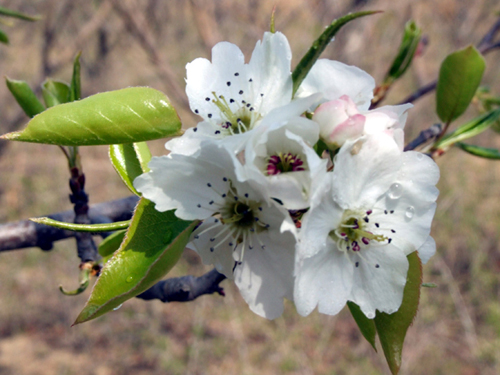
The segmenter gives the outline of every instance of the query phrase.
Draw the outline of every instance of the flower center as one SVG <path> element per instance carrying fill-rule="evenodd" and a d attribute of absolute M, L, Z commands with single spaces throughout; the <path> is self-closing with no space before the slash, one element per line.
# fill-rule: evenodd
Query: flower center
<path fill-rule="evenodd" d="M 236 202 L 228 210 L 227 214 L 232 215 L 230 216 L 222 217 L 222 221 L 226 224 L 232 223 L 233 225 L 244 228 L 249 228 L 254 225 L 255 219 L 253 212 L 250 206 L 244 203 Z"/>
<path fill-rule="evenodd" d="M 281 153 L 281 152 L 276 155 L 270 156 L 268 160 L 266 171 L 267 175 L 276 175 L 282 173 L 299 171 L 303 171 L 305 170 L 303 166 L 304 163 L 299 156 L 291 153 Z"/>
<path fill-rule="evenodd" d="M 345 252 L 349 251 L 358 252 L 363 248 L 367 247 L 374 241 L 380 243 L 388 241 L 391 242 L 389 238 L 380 234 L 374 234 L 369 223 L 369 215 L 373 212 L 369 210 L 365 212 L 359 211 L 346 210 L 343 215 L 340 225 L 329 233 L 330 237 L 336 242 L 339 250 Z"/>
<path fill-rule="evenodd" d="M 236 103 L 235 99 L 231 99 L 229 104 L 223 95 L 217 96 L 215 92 L 213 92 L 215 99 L 211 100 L 219 108 L 223 122 L 220 124 L 222 128 L 226 129 L 232 134 L 240 134 L 252 129 L 253 125 L 263 117 L 258 113 L 257 113 L 251 103 L 248 103 L 244 100 L 241 101 L 241 106 L 234 112 L 230 107 L 230 103 Z"/>

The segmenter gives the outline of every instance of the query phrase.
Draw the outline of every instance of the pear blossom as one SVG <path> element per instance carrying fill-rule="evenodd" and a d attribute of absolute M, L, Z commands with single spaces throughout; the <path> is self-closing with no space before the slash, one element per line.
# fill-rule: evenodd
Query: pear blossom
<path fill-rule="evenodd" d="M 187 220 L 204 220 L 193 233 L 189 246 L 198 252 L 205 264 L 214 264 L 219 271 L 235 282 L 252 311 L 271 320 L 283 314 L 283 298 L 293 300 L 293 270 L 295 258 L 295 237 L 293 233 L 294 225 L 286 209 L 262 193 L 258 184 L 240 181 L 237 176 L 242 173 L 237 171 L 244 166 L 238 165 L 227 149 L 212 142 L 204 142 L 198 155 L 171 154 L 161 157 L 153 158 L 149 165 L 151 171 L 136 178 L 133 185 L 147 198 L 154 202 L 158 211 L 174 210 L 177 217 Z"/>
<path fill-rule="evenodd" d="M 278 200 L 289 210 L 299 210 L 309 208 L 309 195 L 313 184 L 321 174 L 327 174 L 327 160 L 319 158 L 312 146 L 319 140 L 319 128 L 316 123 L 303 117 L 295 117 L 282 124 L 264 124 L 255 130 L 245 150 L 245 170 L 247 179 L 260 183 L 268 196 Z"/>
<path fill-rule="evenodd" d="M 353 140 L 367 134 L 373 134 L 377 132 L 386 132 L 392 135 L 402 150 L 404 139 L 403 130 L 406 120 L 408 109 L 412 107 L 412 104 L 407 104 L 395 106 L 386 106 L 372 110 L 366 111 L 360 111 L 352 99 L 348 95 L 343 95 L 338 99 L 323 103 L 316 109 L 312 119 L 320 125 L 320 134 L 321 138 L 327 145 L 333 149 L 341 147 L 347 139 Z"/>
<path fill-rule="evenodd" d="M 334 160 L 335 168 L 313 192 L 310 210 L 304 215 L 297 248 L 297 260 L 294 299 L 298 312 L 302 315 L 307 315 L 318 305 L 319 312 L 332 315 L 338 313 L 348 301 L 356 302 L 368 318 L 374 318 L 376 310 L 388 313 L 396 312 L 401 305 L 408 268 L 407 255 L 421 247 L 426 261 L 435 251 L 435 243 L 429 235 L 431 223 L 435 210 L 438 191 L 435 186 L 439 177 L 439 169 L 431 159 L 418 152 L 402 152 L 392 137 L 384 132 L 364 136 L 355 141 L 347 140 Z"/>
<path fill-rule="evenodd" d="M 212 61 L 200 57 L 187 64 L 186 90 L 191 110 L 204 119 L 196 127 L 188 129 L 184 137 L 172 140 L 166 145 L 169 150 L 178 153 L 195 153 L 199 148 L 199 143 L 206 137 L 219 139 L 232 135 L 243 134 L 257 126 L 263 118 L 274 109 L 290 103 L 292 96 L 291 59 L 291 49 L 285 36 L 279 32 L 273 33 L 265 32 L 262 41 L 258 41 L 248 64 L 245 63 L 244 55 L 236 45 L 228 42 L 220 42 L 212 48 Z"/>

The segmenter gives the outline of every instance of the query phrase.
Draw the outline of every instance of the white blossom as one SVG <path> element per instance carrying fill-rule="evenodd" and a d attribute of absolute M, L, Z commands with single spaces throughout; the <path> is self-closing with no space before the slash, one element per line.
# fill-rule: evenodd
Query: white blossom
<path fill-rule="evenodd" d="M 244 55 L 236 45 L 226 42 L 217 43 L 212 50 L 212 61 L 200 57 L 187 64 L 186 90 L 191 110 L 204 119 L 196 127 L 188 129 L 185 136 L 169 141 L 165 147 L 175 153 L 193 154 L 199 150 L 199 143 L 207 137 L 218 139 L 233 135 L 241 135 L 256 127 L 264 117 L 274 109 L 290 103 L 292 98 L 291 51 L 286 37 L 280 32 L 273 33 L 265 32 L 262 42 L 258 41 L 248 64 L 245 63 Z"/>
<path fill-rule="evenodd" d="M 293 299 L 293 271 L 295 256 L 295 238 L 292 233 L 294 225 L 286 209 L 262 193 L 257 184 L 240 181 L 237 176 L 242 166 L 237 164 L 229 151 L 212 142 L 201 143 L 200 152 L 195 156 L 175 154 L 152 159 L 149 165 L 151 171 L 138 177 L 134 182 L 136 189 L 142 193 L 144 197 L 154 202 L 158 211 L 174 210 L 177 217 L 187 220 L 203 220 L 202 224 L 193 232 L 190 245 L 198 252 L 205 264 L 214 264 L 221 273 L 234 280 L 246 302 L 255 313 L 270 319 L 280 316 L 283 310 L 283 298 Z"/>
<path fill-rule="evenodd" d="M 337 314 L 349 300 L 357 304 L 368 318 L 374 318 L 376 310 L 388 313 L 396 312 L 401 304 L 408 268 L 407 255 L 422 247 L 424 256 L 427 260 L 435 250 L 435 244 L 429 236 L 431 223 L 434 214 L 438 192 L 435 186 L 439 177 L 439 169 L 431 159 L 418 152 L 402 152 L 392 137 L 383 133 L 377 133 L 352 141 L 347 141 L 336 156 L 334 170 L 313 193 L 310 210 L 304 215 L 297 248 L 297 263 L 294 299 L 298 312 L 307 316 L 317 305 L 320 313 Z"/>

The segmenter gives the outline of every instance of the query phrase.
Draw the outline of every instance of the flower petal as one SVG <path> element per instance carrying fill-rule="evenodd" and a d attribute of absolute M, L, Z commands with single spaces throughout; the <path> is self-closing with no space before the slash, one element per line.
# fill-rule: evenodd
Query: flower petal
<path fill-rule="evenodd" d="M 223 233 L 224 227 L 219 220 L 213 217 L 210 217 L 203 222 L 193 233 L 191 237 L 191 242 L 186 246 L 196 251 L 200 256 L 204 264 L 213 264 L 217 270 L 230 279 L 233 279 L 233 270 L 235 262 L 233 258 L 233 252 L 236 242 L 231 238 L 224 241 L 219 245 L 220 241 L 224 239 L 229 234 L 227 230 Z M 211 241 L 209 240 L 216 237 L 216 241 Z M 199 233 L 203 233 L 203 235 L 198 236 Z"/>
<path fill-rule="evenodd" d="M 418 249 L 418 254 L 422 264 L 426 264 L 431 257 L 436 253 L 436 244 L 434 239 L 430 236 L 429 236 L 422 246 Z"/>
<path fill-rule="evenodd" d="M 353 284 L 353 266 L 345 254 L 337 250 L 336 245 L 330 240 L 328 245 L 315 255 L 309 258 L 303 259 L 297 269 L 294 293 L 294 300 L 298 313 L 303 316 L 309 315 L 317 305 L 320 313 L 331 315 L 335 315 L 344 307 L 351 292 Z"/>
<path fill-rule="evenodd" d="M 154 202 L 158 211 L 177 209 L 175 213 L 178 217 L 185 220 L 204 219 L 212 215 L 216 206 L 224 200 L 220 193 L 226 191 L 228 182 L 224 182 L 223 178 L 235 180 L 234 170 L 238 167 L 233 164 L 233 160 L 225 150 L 212 143 L 205 143 L 197 157 L 175 154 L 159 157 L 154 157 L 149 164 L 151 171 L 136 178 L 134 182 L 135 188 L 142 193 L 144 197 Z"/>
<path fill-rule="evenodd" d="M 302 83 L 297 92 L 296 97 L 302 97 L 310 95 L 314 93 L 322 93 L 325 101 L 335 100 L 344 95 L 348 96 L 353 100 L 360 111 L 365 111 L 369 109 L 375 86 L 375 81 L 369 74 L 354 66 L 350 66 L 337 61 L 323 59 L 319 59 L 314 65 Z"/>
<path fill-rule="evenodd" d="M 333 174 L 333 188 L 335 199 L 341 207 L 353 209 L 364 207 L 372 207 L 376 200 L 387 191 L 394 181 L 401 166 L 401 152 L 391 136 L 381 133 L 363 137 L 356 141 L 347 141 L 336 156 Z"/>
<path fill-rule="evenodd" d="M 380 223 L 381 227 L 390 228 L 395 232 L 393 235 L 394 245 L 402 249 L 406 255 L 420 248 L 428 238 L 436 206 L 438 191 L 435 185 L 439 178 L 439 169 L 432 159 L 421 153 L 412 151 L 402 153 L 403 164 L 392 186 L 393 190 L 389 190 L 387 194 L 375 204 L 375 210 L 372 219 Z M 384 210 L 394 213 L 388 215 L 383 214 Z"/>
<path fill-rule="evenodd" d="M 253 80 L 253 84 L 249 86 L 253 93 L 254 101 L 252 104 L 256 105 L 256 109 L 260 113 L 266 114 L 271 110 L 275 108 L 286 104 L 290 102 L 292 93 L 291 64 L 292 53 L 287 38 L 280 32 L 273 33 L 265 32 L 262 42 L 258 41 L 253 52 L 248 66 L 249 78 Z"/>
<path fill-rule="evenodd" d="M 402 301 L 404 287 L 406 283 L 406 278 L 409 266 L 408 260 L 403 252 L 390 244 L 379 247 L 372 247 L 360 254 L 352 257 L 360 265 L 354 268 L 353 284 L 350 300 L 358 305 L 366 316 L 371 319 L 375 317 L 375 310 L 391 314 L 398 310 Z"/>
<path fill-rule="evenodd" d="M 297 249 L 297 258 L 301 259 L 313 256 L 323 250 L 327 245 L 329 238 L 329 233 L 339 225 L 342 217 L 343 211 L 333 199 L 331 187 L 331 179 L 325 178 L 315 189 L 311 204 L 310 210 L 303 215 L 302 226 L 299 236 L 299 245 Z"/>
<path fill-rule="evenodd" d="M 245 89 L 248 85 L 246 76 L 247 67 L 244 63 L 244 57 L 242 52 L 236 45 L 226 42 L 222 42 L 215 45 L 212 50 L 212 63 L 208 60 L 203 58 L 199 58 L 186 65 L 187 76 L 186 83 L 186 91 L 189 101 L 191 110 L 201 116 L 207 121 L 221 122 L 220 112 L 212 101 L 214 98 L 213 91 L 217 96 L 222 95 L 227 98 L 237 97 L 239 90 Z M 234 76 L 237 72 L 238 76 Z"/>

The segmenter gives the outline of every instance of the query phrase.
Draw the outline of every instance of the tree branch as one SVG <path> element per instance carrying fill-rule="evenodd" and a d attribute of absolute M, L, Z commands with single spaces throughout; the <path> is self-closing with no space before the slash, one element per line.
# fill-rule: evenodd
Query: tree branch
<path fill-rule="evenodd" d="M 438 123 L 431 126 L 431 127 L 420 132 L 418 136 L 412 141 L 405 146 L 404 151 L 410 151 L 424 144 L 433 138 L 438 136 L 442 132 L 442 128 L 441 124 Z"/>
<path fill-rule="evenodd" d="M 35 223 L 28 220 L 19 221 L 0 225 L 0 252 L 31 247 L 38 247 L 44 250 L 51 250 L 53 246 L 53 242 L 75 236 L 75 232 Z M 126 198 L 102 203 L 90 206 L 89 211 L 89 216 L 91 223 L 101 223 L 127 220 L 131 218 L 134 208 L 138 201 L 138 196 L 131 196 Z M 56 220 L 66 222 L 74 222 L 75 215 L 74 209 L 49 215 L 49 217 Z"/>
<path fill-rule="evenodd" d="M 136 297 L 147 301 L 148 300 L 158 299 L 165 303 L 168 302 L 186 302 L 191 301 L 203 295 L 217 293 L 220 295 L 225 296 L 224 290 L 218 284 L 227 278 L 215 269 L 199 277 L 189 275 L 176 278 L 167 279 L 159 282 L 149 289 Z"/>

